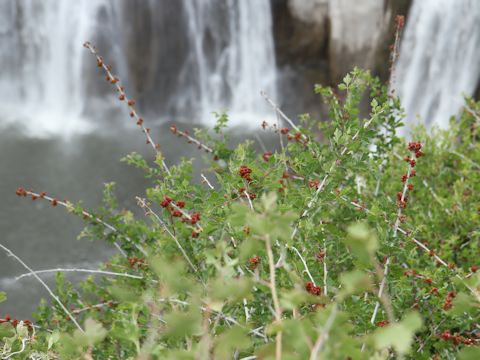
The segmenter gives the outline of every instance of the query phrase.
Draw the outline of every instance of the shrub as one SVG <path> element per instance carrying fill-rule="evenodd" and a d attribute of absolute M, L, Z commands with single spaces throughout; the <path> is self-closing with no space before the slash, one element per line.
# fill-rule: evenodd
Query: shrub
<path fill-rule="evenodd" d="M 367 72 L 354 69 L 336 89 L 316 86 L 315 90 L 330 108 L 328 121 L 318 121 L 302 114 L 298 127 L 264 94 L 278 116 L 284 117 L 286 127 L 263 122 L 261 131 L 277 134 L 282 147 L 258 153 L 250 140 L 229 148 L 226 114 L 218 114 L 218 121 L 212 132 L 197 130 L 193 136 L 172 125 L 172 134 L 204 151 L 209 171 L 195 182 L 191 158 L 168 167 L 158 146 L 108 65 L 97 55 L 98 65 L 107 71 L 107 80 L 114 84 L 155 152 L 152 162 L 133 152 L 122 160 L 145 171 L 152 184 L 137 201 L 145 216 L 137 217 L 133 211 L 118 209 L 113 184 L 106 184 L 103 207 L 91 213 L 80 206 L 29 190 L 17 188 L 17 194 L 63 206 L 76 215 L 83 216 L 87 225 L 81 236 L 115 243 L 120 252 L 79 285 L 69 283 L 59 272 L 53 304 L 42 303 L 35 316 L 35 325 L 3 318 L 0 330 L 3 357 L 28 359 L 225 359 L 288 359 L 455 358 L 479 358 L 480 275 L 478 269 L 480 183 L 479 106 L 469 99 L 460 120 L 453 120 L 448 131 L 416 129 L 410 144 L 395 134 L 403 115 L 399 100 Z M 369 115 L 364 117 L 360 110 L 364 98 L 369 98 Z M 95 54 L 95 47 L 85 44 Z"/>

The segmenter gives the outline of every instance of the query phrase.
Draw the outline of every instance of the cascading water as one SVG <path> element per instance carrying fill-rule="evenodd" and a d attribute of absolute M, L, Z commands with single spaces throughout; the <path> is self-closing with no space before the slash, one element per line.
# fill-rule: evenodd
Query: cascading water
<path fill-rule="evenodd" d="M 210 0 L 199 2 L 185 1 L 188 22 L 189 38 L 193 40 L 193 53 L 188 66 L 193 66 L 198 73 L 198 87 L 195 92 L 194 97 L 200 99 L 197 104 L 199 113 L 202 118 L 211 118 L 211 111 L 228 108 L 234 124 L 258 124 L 258 115 L 264 113 L 267 109 L 259 94 L 260 90 L 265 90 L 274 96 L 275 90 L 275 78 L 276 74 L 272 30 L 271 10 L 269 0 L 221 1 Z"/>
<path fill-rule="evenodd" d="M 472 95 L 480 77 L 480 67 L 478 63 L 480 59 L 480 0 L 414 0 L 409 16 L 400 52 L 400 56 L 396 69 L 395 88 L 407 113 L 406 126 L 418 123 L 415 117 L 420 116 L 420 122 L 429 127 L 433 125 L 443 128 L 448 127 L 449 116 L 458 114 L 463 104 L 462 94 Z"/>
<path fill-rule="evenodd" d="M 34 135 L 88 131 L 92 122 L 86 120 L 103 105 L 118 106 L 113 100 L 114 96 L 99 83 L 98 74 L 92 67 L 93 60 L 81 46 L 86 39 L 95 42 L 104 56 L 111 61 L 131 95 L 138 99 L 142 108 L 157 118 L 182 116 L 192 122 L 210 122 L 214 120 L 213 111 L 228 110 L 235 124 L 259 123 L 259 117 L 268 111 L 259 94 L 262 89 L 275 95 L 275 69 L 270 2 L 266 0 L 153 1 L 137 2 L 131 1 L 93 0 L 60 1 L 52 0 L 0 1 L 0 61 L 4 69 L 0 82 L 1 111 L 0 125 L 10 122 L 21 123 Z"/>
<path fill-rule="evenodd" d="M 84 58 L 81 45 L 84 39 L 89 39 L 98 26 L 98 15 L 102 11 L 108 14 L 108 19 L 115 19 L 111 2 L 107 0 L 56 1 L 52 0 L 37 1 L 33 0 L 19 0 L 1 2 L 0 22 L 6 24 L 0 31 L 1 46 L 0 57 L 2 64 L 6 64 L 7 70 L 0 80 L 0 95 L 2 99 L 2 117 L 0 121 L 13 121 L 26 127 L 32 135 L 43 135 L 60 132 L 64 134 L 88 130 L 88 125 L 82 116 L 87 92 L 85 88 L 87 78 L 84 73 Z"/>

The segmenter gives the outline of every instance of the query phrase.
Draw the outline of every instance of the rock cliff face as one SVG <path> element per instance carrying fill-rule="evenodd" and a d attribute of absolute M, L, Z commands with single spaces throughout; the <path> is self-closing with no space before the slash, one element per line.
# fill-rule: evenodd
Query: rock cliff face
<path fill-rule="evenodd" d="M 383 78 L 388 77 L 388 48 L 393 38 L 393 22 L 396 15 L 407 13 L 412 0 L 308 0 L 272 0 L 275 47 L 277 62 L 283 81 L 289 84 L 288 89 L 284 89 L 286 99 L 292 98 L 288 93 L 300 93 L 305 104 L 287 104 L 298 109 L 311 107 L 313 101 L 319 101 L 312 94 L 313 83 L 335 84 L 355 65 L 369 69 Z M 279 88 L 284 88 L 281 79 Z"/>

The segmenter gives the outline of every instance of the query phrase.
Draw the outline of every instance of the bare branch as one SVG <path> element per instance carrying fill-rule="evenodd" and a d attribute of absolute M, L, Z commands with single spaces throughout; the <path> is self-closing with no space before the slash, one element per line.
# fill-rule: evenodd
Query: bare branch
<path fill-rule="evenodd" d="M 78 329 L 81 333 L 85 333 L 81 327 L 73 316 L 65 306 L 60 300 L 53 292 L 47 284 L 22 260 L 9 249 L 0 243 L 0 248 L 2 248 L 7 254 L 11 256 L 33 275 L 47 291 L 50 295 L 59 305 L 65 313 Z"/>

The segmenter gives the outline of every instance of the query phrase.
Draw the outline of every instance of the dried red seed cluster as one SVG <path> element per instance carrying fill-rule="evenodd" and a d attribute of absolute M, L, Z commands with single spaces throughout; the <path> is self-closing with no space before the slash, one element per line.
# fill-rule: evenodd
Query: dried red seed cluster
<path fill-rule="evenodd" d="M 194 225 L 200 220 L 200 213 L 196 212 L 192 214 L 188 217 L 183 215 L 186 215 L 179 209 L 183 209 L 185 206 L 185 201 L 181 200 L 175 201 L 169 196 L 165 195 L 163 200 L 159 203 L 162 207 L 167 209 L 171 214 L 174 217 L 182 218 L 182 222 L 187 223 Z"/>
<path fill-rule="evenodd" d="M 317 191 L 319 186 L 319 180 L 317 179 L 313 179 L 315 180 L 308 180 L 307 183 L 310 188 L 315 188 Z"/>
<path fill-rule="evenodd" d="M 302 134 L 298 132 L 293 135 L 290 135 L 290 133 L 287 137 L 289 141 L 295 140 L 296 142 L 300 142 L 302 138 Z M 308 142 L 306 139 L 303 143 L 306 146 Z"/>
<path fill-rule="evenodd" d="M 407 156 L 403 159 L 410 165 L 410 169 L 409 173 L 401 175 L 401 181 L 405 184 L 409 178 L 416 176 L 416 171 L 412 168 L 414 168 L 416 164 L 416 160 L 410 157 L 411 156 Z M 409 151 L 414 152 L 417 159 L 423 155 L 421 151 L 422 146 L 420 142 L 410 142 L 407 147 Z M 404 210 L 407 206 L 407 199 L 406 195 L 401 192 L 397 192 L 397 207 Z M 411 192 L 414 188 L 414 184 L 407 184 L 407 190 Z M 405 218 L 398 219 L 402 222 L 405 221 Z"/>
<path fill-rule="evenodd" d="M 250 200 L 256 199 L 255 198 L 257 197 L 256 193 L 251 192 L 247 194 L 244 188 L 240 188 L 239 190 L 240 194 L 241 197 L 246 198 L 247 198 L 247 195 Z"/>
<path fill-rule="evenodd" d="M 445 341 L 451 341 L 455 344 L 453 345 L 458 345 L 462 343 L 466 345 L 472 345 L 477 344 L 478 340 L 472 338 L 464 337 L 460 335 L 453 335 L 449 330 L 445 330 L 438 336 Z"/>
<path fill-rule="evenodd" d="M 324 259 L 326 255 L 326 252 L 324 250 L 320 250 L 322 251 L 317 252 L 315 256 L 318 261 L 323 262 Z"/>
<path fill-rule="evenodd" d="M 313 295 L 320 296 L 322 291 L 320 287 L 315 286 L 313 282 L 307 282 L 305 286 L 306 291 Z"/>
<path fill-rule="evenodd" d="M 447 311 L 452 308 L 452 304 L 453 300 L 456 296 L 456 293 L 452 291 L 448 293 L 444 303 L 443 308 L 446 312 Z"/>
<path fill-rule="evenodd" d="M 179 130 L 175 124 L 170 125 L 170 131 L 175 135 L 179 137 L 185 137 L 187 140 L 188 144 L 194 144 L 196 145 L 198 149 L 203 149 L 206 153 L 211 153 L 215 152 L 213 150 L 196 139 L 190 136 L 188 131 L 187 130 L 183 131 Z M 215 161 L 219 160 L 218 156 L 216 155 L 215 154 L 214 159 Z"/>
<path fill-rule="evenodd" d="M 269 151 L 265 152 L 262 156 L 263 160 L 267 162 L 273 154 L 272 152 Z"/>
<path fill-rule="evenodd" d="M 27 192 L 24 188 L 20 187 L 19 186 L 16 190 L 16 195 L 18 196 L 22 196 L 26 197 L 27 196 Z"/>
<path fill-rule="evenodd" d="M 269 128 L 273 129 L 275 133 L 281 132 L 279 134 L 286 135 L 288 140 L 291 141 L 295 140 L 295 141 L 299 143 L 301 142 L 305 147 L 308 143 L 308 139 L 301 134 L 300 132 L 295 132 L 292 136 L 289 129 L 285 127 L 279 129 L 275 123 L 272 127 L 265 121 L 263 121 L 261 125 L 265 131 L 268 127 Z"/>
<path fill-rule="evenodd" d="M 252 170 L 248 167 L 244 165 L 241 165 L 239 171 L 239 175 L 249 183 L 253 181 L 253 180 L 251 177 Z"/>
<path fill-rule="evenodd" d="M 160 205 L 165 208 L 167 208 L 173 200 L 169 196 L 165 196 L 163 200 L 161 201 Z"/>
<path fill-rule="evenodd" d="M 473 273 L 476 273 L 478 271 L 479 267 L 476 265 L 474 265 L 470 267 L 470 271 Z"/>
<path fill-rule="evenodd" d="M 260 257 L 256 256 L 253 257 L 249 259 L 249 264 L 251 269 L 256 269 L 259 264 L 261 261 Z"/>
<path fill-rule="evenodd" d="M 376 325 L 378 327 L 384 327 L 388 325 L 389 325 L 389 321 L 387 320 L 380 320 L 382 321 L 378 321 Z"/>
<path fill-rule="evenodd" d="M 404 275 L 408 277 L 415 277 L 419 276 L 418 272 L 414 269 L 409 269 L 404 272 Z"/>
<path fill-rule="evenodd" d="M 131 268 L 138 267 L 142 267 L 145 263 L 145 259 L 136 257 L 128 257 L 129 265 Z"/>
<path fill-rule="evenodd" d="M 395 25 L 400 29 L 404 27 L 405 23 L 405 17 L 402 15 L 397 15 L 395 18 Z"/>
<path fill-rule="evenodd" d="M 418 158 L 419 158 L 425 154 L 421 151 L 422 145 L 420 142 L 409 142 L 408 146 L 408 150 L 415 153 L 415 157 Z"/>
<path fill-rule="evenodd" d="M 0 324 L 5 323 L 10 323 L 15 329 L 21 320 L 18 320 L 15 318 L 12 319 L 9 314 L 5 314 L 3 320 L 1 317 L 0 320 Z M 31 321 L 29 320 L 23 320 L 24 325 L 27 326 L 28 330 L 31 331 L 33 330 L 33 326 Z"/>
<path fill-rule="evenodd" d="M 196 212 L 192 214 L 190 220 L 189 218 L 189 222 L 193 225 L 197 223 L 200 219 L 200 213 Z"/>

